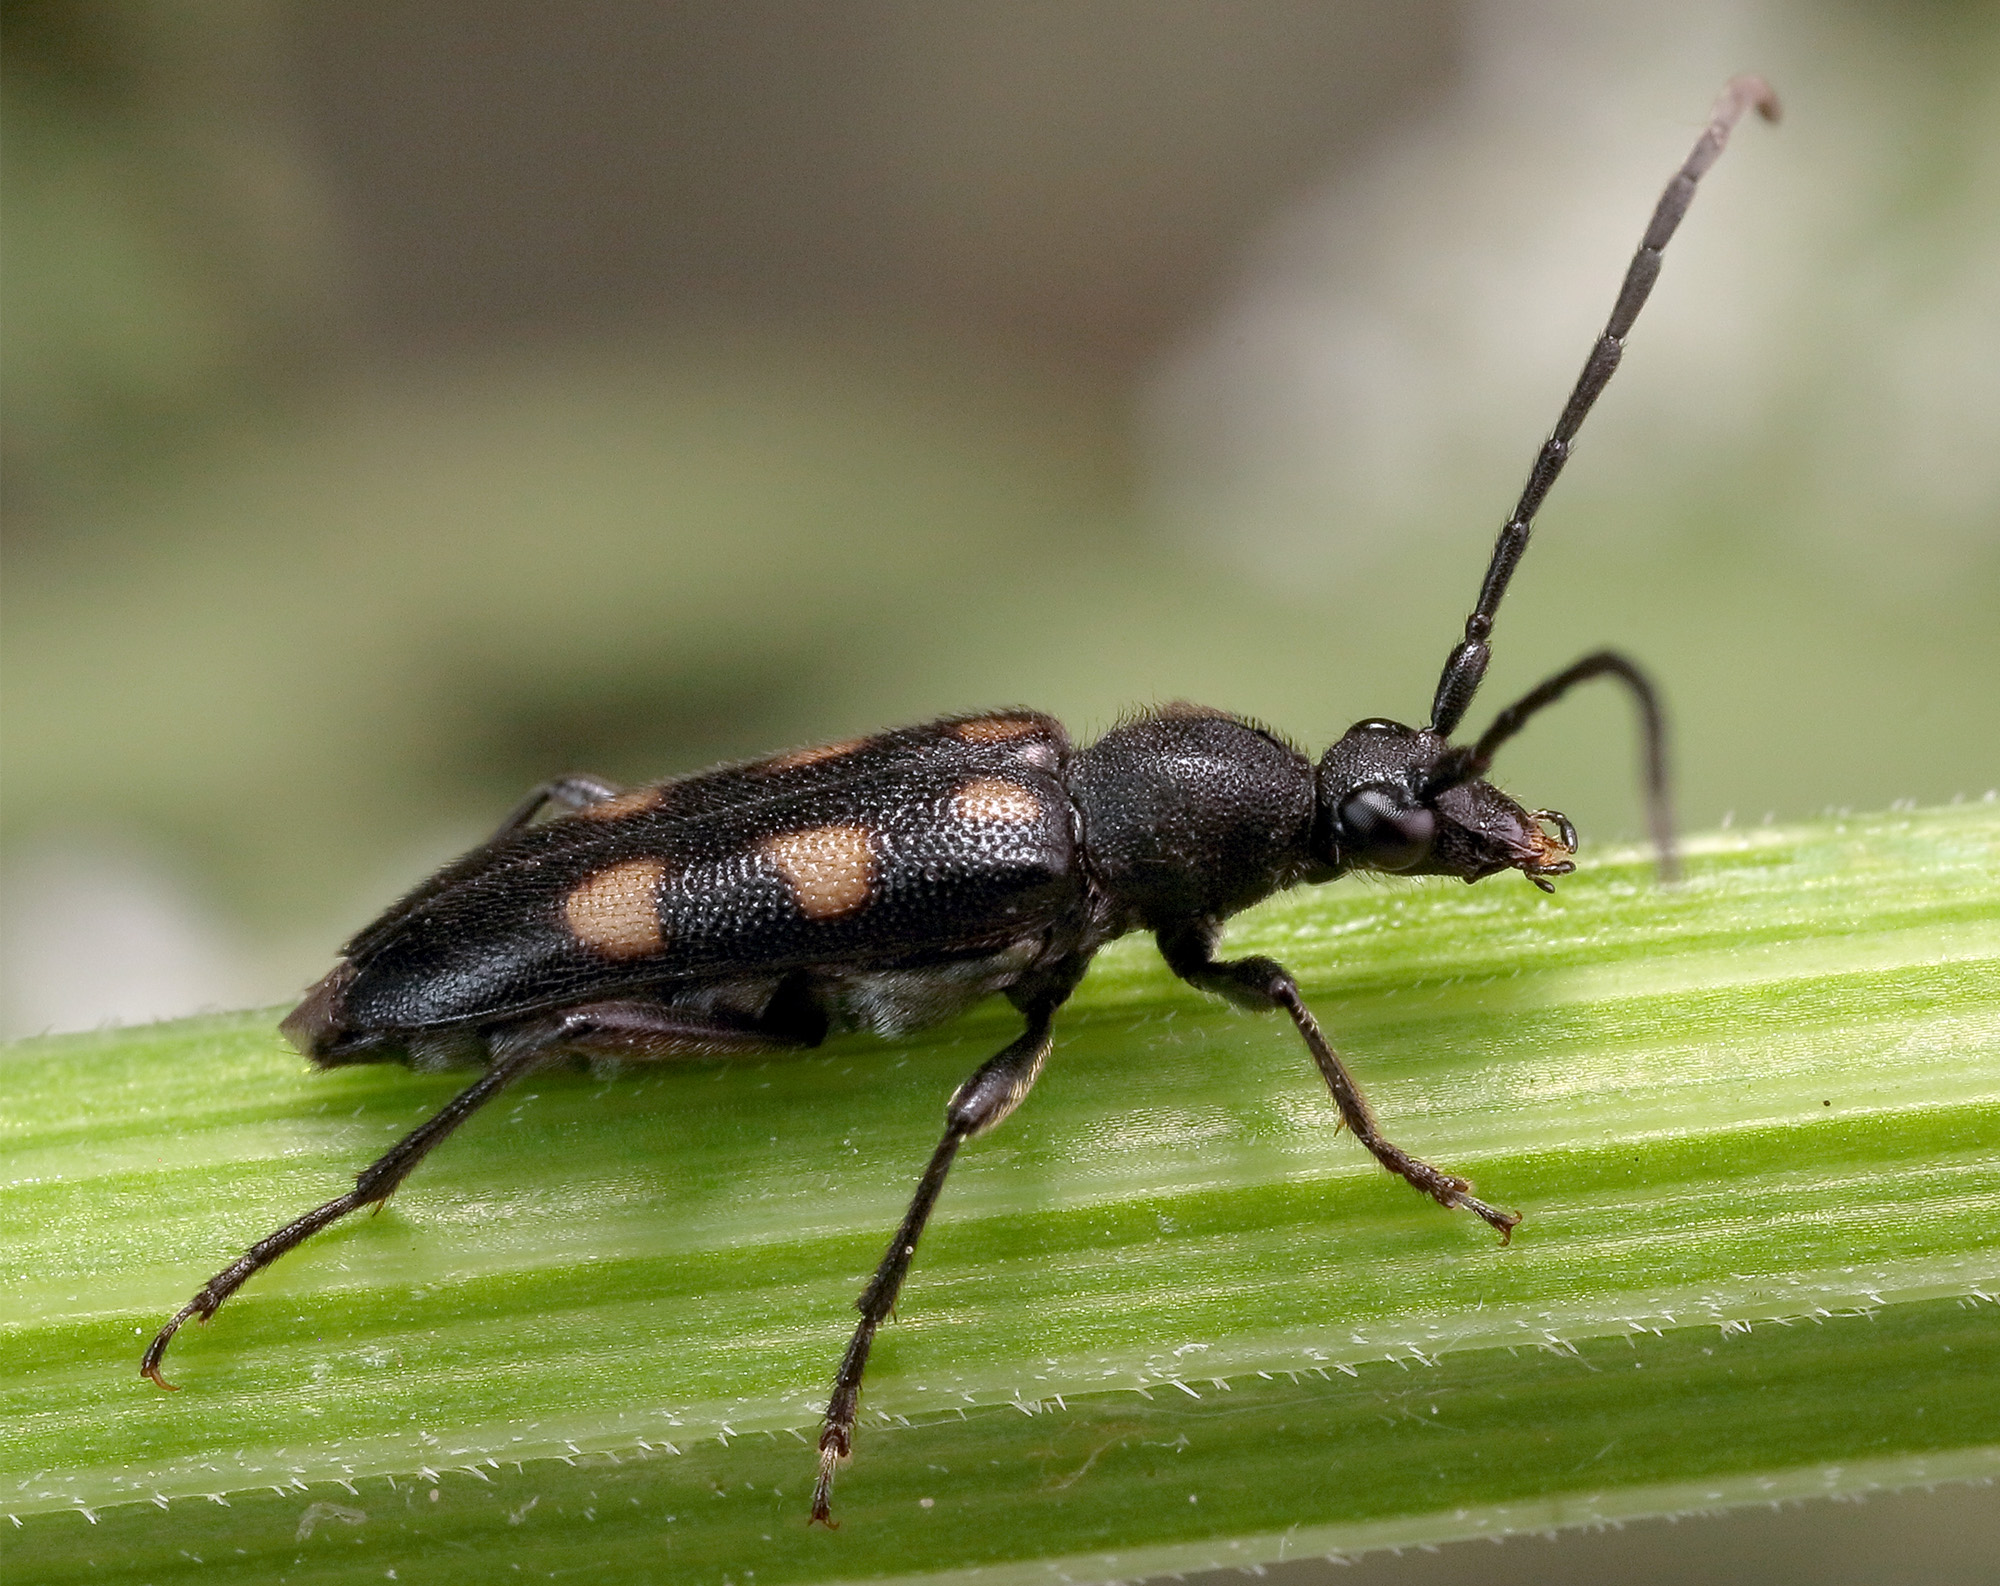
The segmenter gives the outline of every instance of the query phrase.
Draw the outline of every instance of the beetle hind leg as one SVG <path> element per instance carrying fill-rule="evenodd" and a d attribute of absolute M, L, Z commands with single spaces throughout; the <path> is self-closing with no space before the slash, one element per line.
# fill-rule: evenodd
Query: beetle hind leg
<path fill-rule="evenodd" d="M 789 999 L 782 988 L 759 1014 L 751 1016 L 637 998 L 607 1000 L 559 1010 L 488 1036 L 497 1054 L 521 1050 L 560 1051 L 590 1057 L 654 1060 L 708 1056 L 733 1056 L 818 1046 L 827 1032 L 826 1016 L 805 999 Z"/>
<path fill-rule="evenodd" d="M 514 1080 L 569 1051 L 586 1055 L 649 1058 L 742 1054 L 818 1044 L 809 1013 L 785 1009 L 767 1025 L 638 1000 L 600 1002 L 559 1011 L 485 1036 L 494 1057 L 488 1069 L 471 1084 L 357 1175 L 354 1188 L 293 1220 L 260 1240 L 210 1280 L 160 1329 L 143 1356 L 140 1373 L 162 1388 L 173 1388 L 161 1373 L 160 1364 L 174 1335 L 190 1317 L 206 1321 L 251 1277 L 329 1225 L 364 1207 L 384 1204 L 413 1169 L 457 1127 Z"/>
<path fill-rule="evenodd" d="M 195 1296 L 161 1328 L 145 1352 L 139 1372 L 164 1389 L 174 1387 L 161 1376 L 160 1364 L 174 1335 L 191 1316 L 206 1321 L 246 1280 L 318 1232 L 361 1207 L 384 1202 L 425 1155 L 509 1083 L 543 1063 L 550 1054 L 543 1047 L 518 1050 L 494 1062 L 481 1077 L 357 1175 L 354 1188 L 293 1220 L 250 1247 L 243 1255 L 209 1280 Z"/>

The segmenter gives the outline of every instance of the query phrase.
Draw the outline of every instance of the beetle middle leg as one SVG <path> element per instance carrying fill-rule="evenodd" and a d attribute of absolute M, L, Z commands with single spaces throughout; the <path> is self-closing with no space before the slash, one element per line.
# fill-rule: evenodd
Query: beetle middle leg
<path fill-rule="evenodd" d="M 923 1173 L 915 1195 L 874 1276 L 855 1303 L 862 1316 L 839 1367 L 819 1443 L 820 1467 L 812 1498 L 811 1519 L 832 1528 L 830 1500 L 836 1465 L 850 1454 L 861 1383 L 876 1331 L 893 1309 L 920 1238 L 958 1150 L 965 1141 L 998 1125 L 1019 1105 L 1035 1082 L 1050 1050 L 1053 1016 L 1061 997 L 1030 1006 L 1026 1032 L 967 1078 L 948 1101 L 946 1130 Z"/>
<path fill-rule="evenodd" d="M 1384 1168 L 1448 1208 L 1471 1211 L 1497 1230 L 1505 1243 L 1520 1220 L 1519 1214 L 1496 1209 L 1472 1195 L 1469 1181 L 1413 1157 L 1383 1136 L 1370 1106 L 1307 1007 L 1290 972 L 1272 959 L 1255 957 L 1227 961 L 1214 959 L 1215 928 L 1205 921 L 1158 935 L 1161 951 L 1171 969 L 1194 986 L 1256 1010 L 1283 1009 L 1290 1014 L 1336 1102 L 1343 1122 Z"/>

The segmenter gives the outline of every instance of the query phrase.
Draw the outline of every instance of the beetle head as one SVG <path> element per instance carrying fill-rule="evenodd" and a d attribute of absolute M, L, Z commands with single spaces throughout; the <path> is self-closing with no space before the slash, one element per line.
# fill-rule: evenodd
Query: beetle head
<path fill-rule="evenodd" d="M 1450 745 L 1441 734 L 1373 717 L 1355 724 L 1322 758 L 1316 776 L 1315 858 L 1339 872 L 1362 869 L 1417 875 L 1451 875 L 1472 882 L 1506 869 L 1519 869 L 1544 890 L 1554 890 L 1547 878 L 1571 872 L 1576 833 L 1564 817 L 1549 811 L 1529 811 L 1483 779 L 1470 751 Z"/>

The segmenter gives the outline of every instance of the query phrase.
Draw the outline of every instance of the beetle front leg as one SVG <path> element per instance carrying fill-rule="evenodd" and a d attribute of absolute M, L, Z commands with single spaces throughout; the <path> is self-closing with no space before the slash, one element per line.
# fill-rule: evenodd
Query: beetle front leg
<path fill-rule="evenodd" d="M 922 1233 L 961 1144 L 1000 1123 L 1018 1106 L 1036 1080 L 1050 1050 L 1053 1008 L 1029 1013 L 1028 1031 L 965 1080 L 947 1104 L 947 1128 L 921 1178 L 914 1197 L 875 1274 L 855 1304 L 862 1316 L 839 1367 L 820 1438 L 820 1467 L 812 1498 L 811 1520 L 833 1528 L 829 1501 L 837 1465 L 850 1455 L 861 1382 L 877 1329 L 892 1311 Z"/>
<path fill-rule="evenodd" d="M 1263 1010 L 1283 1007 L 1291 1016 L 1335 1100 L 1343 1122 L 1383 1167 L 1449 1209 L 1466 1209 L 1488 1222 L 1507 1243 L 1521 1215 L 1492 1207 L 1472 1195 L 1470 1182 L 1411 1156 L 1383 1136 L 1370 1106 L 1303 1001 L 1293 976 L 1273 959 L 1254 957 L 1221 962 L 1213 956 L 1214 929 L 1206 922 L 1159 937 L 1162 953 L 1175 973 L 1200 989 L 1222 995 L 1243 1006 Z"/>

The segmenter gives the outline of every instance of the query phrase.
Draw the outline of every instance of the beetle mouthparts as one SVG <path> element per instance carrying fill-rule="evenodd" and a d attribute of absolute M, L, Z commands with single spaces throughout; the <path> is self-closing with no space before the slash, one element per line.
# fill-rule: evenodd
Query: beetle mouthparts
<path fill-rule="evenodd" d="M 1568 818 L 1559 812 L 1548 810 L 1528 811 L 1528 819 L 1534 823 L 1528 839 L 1528 848 L 1518 862 L 1518 868 L 1543 891 L 1553 893 L 1554 889 L 1547 877 L 1571 874 L 1575 868 L 1572 858 L 1577 848 L 1577 833 Z M 1544 830 L 1546 826 L 1554 826 L 1554 832 Z"/>

